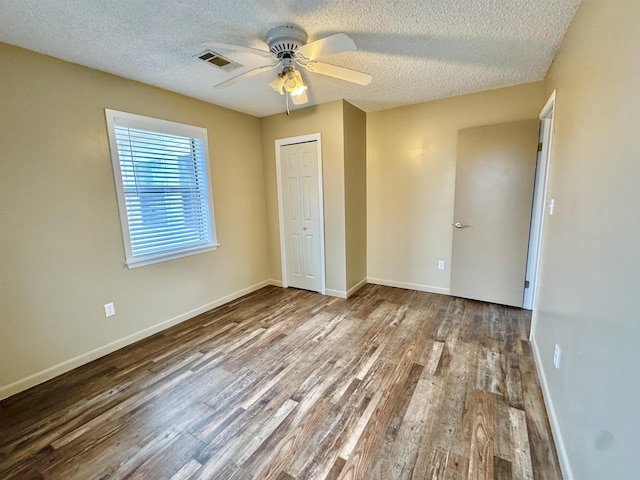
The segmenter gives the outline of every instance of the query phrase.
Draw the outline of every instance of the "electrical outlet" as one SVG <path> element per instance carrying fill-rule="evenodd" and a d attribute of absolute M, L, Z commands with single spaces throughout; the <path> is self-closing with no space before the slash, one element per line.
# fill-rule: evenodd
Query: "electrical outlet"
<path fill-rule="evenodd" d="M 560 368 L 561 353 L 561 349 L 559 345 L 555 344 L 554 354 L 553 361 L 555 368 L 558 369 Z"/>
<path fill-rule="evenodd" d="M 112 302 L 104 305 L 105 316 L 108 317 L 115 315 L 115 312 L 114 303 Z"/>
<path fill-rule="evenodd" d="M 440 270 L 444 270 L 445 268 L 445 261 L 443 260 L 439 260 L 438 263 L 438 269 Z"/>

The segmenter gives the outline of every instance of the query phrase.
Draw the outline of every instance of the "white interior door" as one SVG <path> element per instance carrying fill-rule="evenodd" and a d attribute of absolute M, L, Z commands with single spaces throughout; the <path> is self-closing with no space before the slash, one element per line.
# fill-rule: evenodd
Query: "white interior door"
<path fill-rule="evenodd" d="M 286 285 L 318 292 L 322 291 L 322 281 L 323 265 L 321 248 L 323 240 L 321 232 L 321 211 L 319 191 L 320 187 L 317 148 L 317 141 L 306 142 L 280 146 L 280 158 L 284 244 L 286 271 Z"/>
<path fill-rule="evenodd" d="M 495 303 L 522 307 L 525 284 L 525 274 L 537 152 L 539 122 L 537 119 L 459 130 L 458 135 L 458 148 L 454 212 L 451 290 L 452 295 Z"/>

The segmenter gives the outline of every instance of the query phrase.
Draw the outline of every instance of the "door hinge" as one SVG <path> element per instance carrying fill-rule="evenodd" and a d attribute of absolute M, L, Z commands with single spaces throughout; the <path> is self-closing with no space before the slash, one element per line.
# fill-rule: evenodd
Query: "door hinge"
<path fill-rule="evenodd" d="M 538 143 L 538 147 L 537 151 L 540 152 L 541 152 L 543 147 L 543 143 L 541 142 Z"/>
<path fill-rule="evenodd" d="M 524 286 L 525 289 L 530 287 L 530 283 L 527 279 L 526 281 L 525 279 Z"/>

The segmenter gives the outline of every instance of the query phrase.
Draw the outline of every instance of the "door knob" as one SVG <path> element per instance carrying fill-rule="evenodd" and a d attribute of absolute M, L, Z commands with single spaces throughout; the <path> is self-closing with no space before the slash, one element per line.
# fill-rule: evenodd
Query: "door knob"
<path fill-rule="evenodd" d="M 303 230 L 306 231 L 307 229 L 307 227 L 303 227 Z"/>
<path fill-rule="evenodd" d="M 468 228 L 469 226 L 470 225 L 466 225 L 459 222 L 453 224 L 454 227 L 460 229 L 464 228 Z"/>

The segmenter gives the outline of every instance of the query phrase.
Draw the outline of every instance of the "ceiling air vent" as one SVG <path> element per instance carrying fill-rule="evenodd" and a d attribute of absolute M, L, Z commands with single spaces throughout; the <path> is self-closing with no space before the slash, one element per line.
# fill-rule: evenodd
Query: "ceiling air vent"
<path fill-rule="evenodd" d="M 225 71 L 229 71 L 234 70 L 242 66 L 236 62 L 232 61 L 218 53 L 210 50 L 206 50 L 196 55 L 197 58 Z"/>

